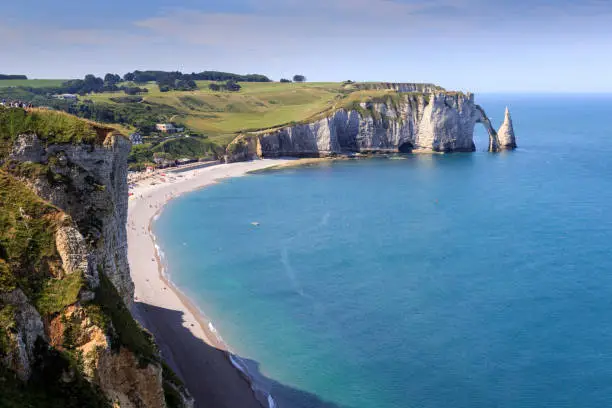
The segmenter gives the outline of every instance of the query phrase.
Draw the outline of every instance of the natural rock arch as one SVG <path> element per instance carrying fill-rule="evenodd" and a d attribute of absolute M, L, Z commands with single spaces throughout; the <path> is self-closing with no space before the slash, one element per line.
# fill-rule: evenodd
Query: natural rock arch
<path fill-rule="evenodd" d="M 516 141 L 511 117 L 508 109 L 506 106 L 504 121 L 498 131 L 496 132 L 484 111 L 479 105 L 475 105 L 479 113 L 475 123 L 482 123 L 489 135 L 489 152 L 496 152 L 516 148 Z"/>
<path fill-rule="evenodd" d="M 486 129 L 489 136 L 489 146 L 488 150 L 491 152 L 495 152 L 499 150 L 499 145 L 500 145 L 497 133 L 493 127 L 489 119 L 483 109 L 478 105 L 476 105 L 477 111 L 480 113 L 477 118 L 475 123 L 481 123 Z"/>

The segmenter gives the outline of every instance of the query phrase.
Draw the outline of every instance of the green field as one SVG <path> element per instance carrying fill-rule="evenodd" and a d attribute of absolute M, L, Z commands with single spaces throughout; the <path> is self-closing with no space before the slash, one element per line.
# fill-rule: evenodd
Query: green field
<path fill-rule="evenodd" d="M 174 122 L 185 126 L 192 131 L 206 136 L 213 142 L 223 146 L 235 138 L 237 133 L 272 128 L 291 123 L 306 121 L 354 101 L 387 94 L 385 90 L 373 91 L 359 90 L 355 87 L 332 82 L 292 83 L 266 82 L 240 82 L 240 92 L 212 91 L 208 88 L 211 81 L 196 81 L 199 89 L 192 91 L 177 91 L 161 92 L 157 84 L 153 82 L 136 85 L 148 89 L 148 93 L 139 95 L 150 107 L 151 112 L 172 112 L 166 115 L 162 114 L 157 120 Z M 128 100 L 120 101 L 128 95 L 121 91 L 89 94 L 79 99 L 114 105 L 130 110 L 138 108 L 137 102 Z M 38 87 L 57 86 L 66 80 L 34 79 L 32 80 L 0 80 L 0 88 L 21 86 Z M 123 133 L 129 133 L 137 129 L 131 122 L 123 122 L 118 127 Z M 21 99 L 20 88 L 15 88 L 12 93 L 14 99 Z M 135 84 L 120 83 L 118 86 Z"/>
<path fill-rule="evenodd" d="M 387 93 L 387 91 L 356 91 L 346 87 L 339 83 L 240 83 L 242 89 L 238 92 L 214 92 L 209 90 L 207 81 L 197 81 L 199 89 L 195 91 L 179 91 L 161 92 L 155 83 L 144 85 L 150 92 L 141 96 L 145 101 L 174 108 L 180 113 L 169 119 L 180 123 L 197 132 L 208 136 L 211 141 L 224 145 L 230 142 L 238 132 L 271 128 L 293 122 L 300 122 L 326 111 L 346 101 Z M 123 92 L 118 93 L 105 93 L 89 95 L 85 98 L 98 102 L 116 103 L 110 99 L 125 96 Z"/>
<path fill-rule="evenodd" d="M 68 80 L 64 79 L 29 79 L 27 80 L 0 80 L 0 87 L 14 87 L 19 86 L 36 88 L 49 87 L 56 87 L 60 86 Z"/>
<path fill-rule="evenodd" d="M 397 92 L 369 83 L 364 84 L 323 82 L 315 83 L 242 82 L 239 92 L 213 91 L 209 89 L 210 81 L 195 81 L 199 89 L 191 91 L 175 91 L 161 92 L 156 82 L 136 85 L 148 89 L 147 93 L 136 95 L 127 95 L 124 91 L 87 94 L 79 97 L 77 104 L 48 96 L 45 91 L 41 93 L 19 87 L 9 88 L 0 86 L 0 95 L 6 98 L 32 101 L 35 106 L 44 106 L 110 124 L 126 135 L 138 130 L 143 132 L 145 143 L 134 148 L 129 158 L 130 167 L 140 169 L 157 159 L 172 160 L 184 158 L 217 158 L 223 155 L 227 145 L 241 133 L 264 131 L 297 123 L 309 123 L 328 116 L 337 109 L 355 109 L 364 115 L 375 115 L 362 102 L 370 101 L 397 104 L 402 96 Z M 153 131 L 155 123 L 172 122 L 186 127 L 192 138 L 174 137 L 168 138 Z M 1 80 L 0 84 L 51 86 L 54 80 Z M 57 123 L 41 123 L 39 127 L 50 129 L 63 124 L 68 116 L 57 116 Z M 121 83 L 117 86 L 134 87 L 134 83 Z M 51 132 L 55 137 L 62 132 Z M 63 80 L 55 80 L 56 85 Z"/>

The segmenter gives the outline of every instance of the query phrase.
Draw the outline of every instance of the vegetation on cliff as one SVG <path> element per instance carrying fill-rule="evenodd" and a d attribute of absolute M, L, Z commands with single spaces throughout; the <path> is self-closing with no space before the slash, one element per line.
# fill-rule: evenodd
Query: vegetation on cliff
<path fill-rule="evenodd" d="M 139 375 L 148 378 L 149 368 L 162 372 L 160 356 L 152 336 L 134 320 L 118 291 L 98 263 L 96 283 L 87 265 L 94 261 L 98 243 L 110 237 L 90 235 L 88 222 L 95 223 L 103 219 L 96 211 L 107 211 L 98 202 L 108 207 L 107 186 L 90 176 L 89 172 L 68 161 L 60 165 L 58 156 L 51 155 L 34 164 L 9 155 L 20 134 L 36 134 L 39 141 L 45 146 L 72 144 L 82 145 L 84 155 L 94 143 L 100 145 L 114 128 L 83 120 L 61 112 L 41 110 L 28 111 L 0 107 L 0 276 L 0 407 L 110 407 L 108 388 L 113 381 L 101 381 L 99 369 L 100 363 L 108 370 L 130 370 L 126 377 L 139 370 L 145 370 Z M 70 206 L 61 209 L 40 198 L 46 193 L 69 196 L 85 214 L 72 214 Z M 160 382 L 157 386 L 162 396 L 166 390 L 167 398 L 181 397 L 180 388 L 164 386 Z M 92 202 L 81 205 L 83 197 L 90 197 L 99 194 Z M 83 259 L 84 265 L 79 261 L 70 266 L 74 259 Z M 75 223 L 79 217 L 84 217 L 85 222 Z M 64 172 L 57 172 L 58 166 L 63 166 Z M 77 234 L 68 236 L 66 230 Z M 155 387 L 155 376 L 150 379 Z M 117 365 L 127 355 L 128 359 Z"/>
<path fill-rule="evenodd" d="M 0 142 L 3 149 L 0 154 L 5 153 L 19 135 L 32 133 L 36 135 L 47 144 L 80 143 L 86 143 L 90 144 L 103 141 L 109 133 L 116 130 L 112 127 L 80 119 L 63 112 L 36 109 L 27 111 L 19 108 L 8 108 L 0 107 Z"/>
<path fill-rule="evenodd" d="M 26 185 L 0 170 L 0 266 L 0 292 L 9 292 L 17 288 L 22 289 L 27 296 L 33 299 L 39 298 L 44 288 L 46 281 L 56 275 L 59 268 L 59 259 L 55 246 L 55 231 L 62 221 L 62 214 L 58 209 L 46 203 L 28 189 Z"/>
<path fill-rule="evenodd" d="M 199 74 L 186 74 L 155 71 L 136 71 L 121 78 L 110 74 L 98 82 L 118 87 L 112 91 L 101 90 L 82 96 L 76 101 L 43 97 L 39 88 L 31 98 L 26 88 L 2 88 L 0 83 L 0 97 L 17 98 L 69 112 L 81 117 L 118 126 L 126 132 L 137 131 L 143 135 L 145 144 L 131 156 L 130 161 L 132 169 L 140 169 L 154 163 L 154 154 L 158 153 L 157 157 L 176 159 L 220 158 L 228 144 L 239 134 L 273 129 L 299 123 L 308 123 L 326 116 L 338 109 L 355 109 L 366 115 L 373 115 L 372 111 L 359 105 L 363 102 L 374 102 L 382 100 L 394 102 L 404 94 L 394 89 L 399 84 L 375 83 L 357 83 L 350 81 L 339 83 L 269 82 L 270 79 L 217 72 L 206 72 Z M 156 131 L 155 123 L 170 123 L 185 127 L 188 134 L 199 142 L 178 137 L 166 146 L 160 146 L 171 136 Z M 163 85 L 165 78 L 193 80 L 197 88 L 189 89 L 170 88 Z M 407 87 L 415 90 L 414 94 L 426 95 L 425 90 L 445 91 L 441 88 L 430 84 L 416 84 Z M 132 97 L 123 87 L 140 87 L 146 91 Z M 238 84 L 229 91 L 218 81 L 228 81 Z"/>
<path fill-rule="evenodd" d="M 54 349 L 50 349 L 39 340 L 37 359 L 34 363 L 34 372 L 29 382 L 25 383 L 16 378 L 15 374 L 1 363 L 15 346 L 13 338 L 16 332 L 15 307 L 1 300 L 2 296 L 17 289 L 22 290 L 36 307 L 41 315 L 49 317 L 75 302 L 82 285 L 82 277 L 77 273 L 62 279 L 61 264 L 55 244 L 55 230 L 67 220 L 64 214 L 38 197 L 22 182 L 15 179 L 3 171 L 0 171 L 0 396 L 0 407 L 105 407 L 109 406 L 97 387 L 91 385 L 75 367 L 75 363 L 70 355 Z M 71 381 L 64 383 L 61 379 L 65 372 L 74 373 Z"/>
<path fill-rule="evenodd" d="M 92 307 L 88 308 L 97 324 L 106 329 L 113 328 L 111 342 L 111 346 L 117 350 L 121 347 L 125 347 L 136 354 L 143 366 L 150 362 L 160 362 L 159 354 L 151 334 L 147 332 L 134 320 L 129 311 L 109 279 L 102 273 L 100 273 L 100 284 L 97 289 L 95 298 Z"/>

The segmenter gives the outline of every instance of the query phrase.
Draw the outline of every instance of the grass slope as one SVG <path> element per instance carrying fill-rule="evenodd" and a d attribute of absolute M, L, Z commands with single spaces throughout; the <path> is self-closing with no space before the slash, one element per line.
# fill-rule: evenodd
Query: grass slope
<path fill-rule="evenodd" d="M 236 133 L 249 130 L 273 127 L 283 123 L 303 120 L 332 106 L 338 98 L 342 98 L 344 91 L 342 83 L 240 83 L 242 89 L 238 92 L 213 92 L 208 89 L 209 81 L 196 81 L 200 90 L 160 92 L 158 87 L 151 83 L 145 86 L 150 93 L 142 95 L 144 100 L 155 104 L 174 108 L 178 113 L 172 120 L 181 123 L 198 132 L 209 136 L 209 140 L 222 145 L 228 144 L 234 137 Z M 122 93 L 102 93 L 86 97 L 96 102 L 116 103 L 110 99 L 125 95 Z"/>
<path fill-rule="evenodd" d="M 30 79 L 26 80 L 0 80 L 0 87 L 12 87 L 21 86 L 34 88 L 51 87 L 58 87 L 68 80 L 65 79 Z"/>
<path fill-rule="evenodd" d="M 114 127 L 84 120 L 63 112 L 38 109 L 27 111 L 17 108 L 10 108 L 0 107 L 0 159 L 4 156 L 18 135 L 29 133 L 35 133 L 39 138 L 47 143 L 96 143 L 101 144 L 109 133 L 116 130 Z"/>

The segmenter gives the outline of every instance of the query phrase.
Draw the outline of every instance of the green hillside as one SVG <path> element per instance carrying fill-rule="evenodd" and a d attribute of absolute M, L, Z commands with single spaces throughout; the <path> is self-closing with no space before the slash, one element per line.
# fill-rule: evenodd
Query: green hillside
<path fill-rule="evenodd" d="M 58 87 L 68 80 L 64 79 L 29 79 L 25 80 L 21 79 L 11 79 L 9 80 L 0 80 L 0 88 L 5 87 L 29 87 L 33 88 L 52 87 Z"/>
<path fill-rule="evenodd" d="M 303 120 L 329 107 L 346 92 L 341 83 L 240 83 L 242 89 L 238 92 L 214 92 L 208 89 L 209 81 L 196 81 L 200 89 L 193 91 L 178 91 L 160 92 L 156 84 L 150 83 L 145 86 L 150 92 L 140 95 L 144 102 L 159 107 L 171 108 L 174 114 L 168 116 L 167 120 L 182 124 L 194 131 L 208 136 L 210 140 L 223 145 L 228 143 L 234 138 L 236 133 L 247 130 L 273 127 L 280 124 Z M 95 103 L 108 103 L 118 105 L 129 105 L 134 103 L 114 102 L 121 96 L 126 97 L 125 92 L 117 93 L 101 93 L 86 96 Z"/>
<path fill-rule="evenodd" d="M 114 83 L 88 74 L 84 80 L 72 80 L 64 83 L 59 87 L 48 86 L 41 80 L 4 80 L 0 82 L 19 84 L 29 84 L 30 88 L 24 86 L 0 87 L 0 99 L 19 100 L 57 110 L 61 110 L 86 119 L 111 124 L 125 134 L 137 131 L 143 136 L 144 144 L 134 148 L 129 160 L 131 168 L 140 169 L 159 160 L 198 159 L 208 159 L 222 156 L 225 148 L 238 134 L 276 128 L 294 123 L 305 123 L 326 116 L 336 109 L 345 108 L 362 110 L 359 104 L 365 101 L 389 100 L 394 103 L 400 94 L 379 83 L 327 82 L 298 83 L 289 82 L 249 82 L 239 82 L 231 91 L 224 89 L 225 81 L 216 81 L 176 79 L 174 88 L 170 88 L 163 77 L 154 82 L 131 82 L 124 79 L 107 74 L 109 80 L 116 78 Z M 158 132 L 154 126 L 159 123 L 171 123 L 185 128 L 185 132 L 174 135 Z M 56 94 L 79 92 L 78 100 L 56 98 Z M 180 81 L 189 86 L 189 91 L 177 86 Z M 223 87 L 219 90 L 211 90 L 211 84 Z M 217 73 L 226 76 L 235 74 Z M 40 88 L 32 88 L 38 83 Z"/>

